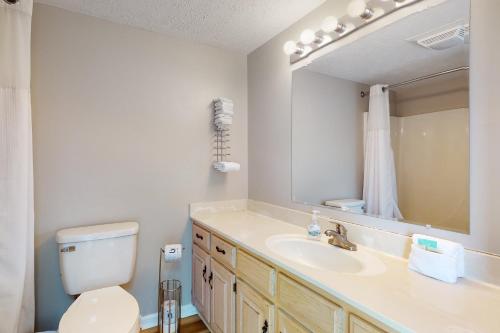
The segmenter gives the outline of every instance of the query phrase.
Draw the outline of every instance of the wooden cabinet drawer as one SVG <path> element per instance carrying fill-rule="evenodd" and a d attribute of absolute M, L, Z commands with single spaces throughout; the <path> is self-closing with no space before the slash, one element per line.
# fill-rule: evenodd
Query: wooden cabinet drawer
<path fill-rule="evenodd" d="M 349 333 L 385 333 L 385 331 L 362 319 L 355 315 L 351 314 L 349 316 Z"/>
<path fill-rule="evenodd" d="M 275 293 L 275 286 L 276 274 L 273 268 L 250 255 L 240 250 L 237 254 L 237 269 L 239 274 L 253 287 L 268 297 L 274 297 Z"/>
<path fill-rule="evenodd" d="M 283 333 L 313 333 L 312 331 L 308 330 L 301 325 L 299 323 L 292 319 L 281 311 L 279 311 L 278 316 L 278 332 Z"/>
<path fill-rule="evenodd" d="M 236 268 L 236 248 L 232 245 L 216 236 L 212 236 L 211 243 L 211 256 L 221 263 L 231 268 Z"/>
<path fill-rule="evenodd" d="M 206 230 L 202 228 L 195 224 L 193 224 L 192 237 L 193 243 L 198 245 L 199 247 L 208 252 L 210 252 L 210 233 Z"/>
<path fill-rule="evenodd" d="M 320 333 L 343 332 L 343 312 L 342 308 L 324 298 L 313 291 L 284 275 L 280 274 L 278 278 L 278 297 L 280 306 L 288 313 L 308 329 L 316 333 Z"/>

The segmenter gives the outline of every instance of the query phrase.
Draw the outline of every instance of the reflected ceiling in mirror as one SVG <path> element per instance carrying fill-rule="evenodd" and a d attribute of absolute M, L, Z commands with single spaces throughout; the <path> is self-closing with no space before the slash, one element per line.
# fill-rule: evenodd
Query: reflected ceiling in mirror
<path fill-rule="evenodd" d="M 327 205 L 354 213 L 370 215 L 464 233 L 469 232 L 469 21 L 469 0 L 450 0 L 426 10 L 413 14 L 319 58 L 307 66 L 293 72 L 292 103 L 292 189 L 294 201 L 316 205 Z"/>

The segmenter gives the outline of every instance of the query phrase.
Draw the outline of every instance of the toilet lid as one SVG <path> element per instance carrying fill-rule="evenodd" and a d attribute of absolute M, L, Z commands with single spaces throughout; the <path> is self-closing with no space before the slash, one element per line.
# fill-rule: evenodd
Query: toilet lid
<path fill-rule="evenodd" d="M 133 296 L 120 287 L 115 286 L 106 288 L 85 292 L 79 296 L 64 314 L 59 324 L 58 333 L 64 333 L 134 333 L 139 332 L 139 308 L 137 302 Z"/>

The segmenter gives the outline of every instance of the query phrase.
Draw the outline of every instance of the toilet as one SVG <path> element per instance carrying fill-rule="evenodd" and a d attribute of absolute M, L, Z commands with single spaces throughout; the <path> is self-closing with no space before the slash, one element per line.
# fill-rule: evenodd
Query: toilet
<path fill-rule="evenodd" d="M 138 223 L 134 222 L 123 222 L 64 229 L 57 232 L 56 238 L 58 245 L 60 272 L 65 292 L 70 295 L 79 295 L 63 316 L 59 324 L 58 333 L 136 333 L 140 332 L 140 315 L 138 303 L 135 298 L 119 286 L 131 281 L 135 266 L 137 245 Z"/>

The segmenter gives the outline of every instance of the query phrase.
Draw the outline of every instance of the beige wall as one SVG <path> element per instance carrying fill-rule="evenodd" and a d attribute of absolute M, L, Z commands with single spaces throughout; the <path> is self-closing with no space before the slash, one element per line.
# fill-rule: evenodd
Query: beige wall
<path fill-rule="evenodd" d="M 322 204 L 327 200 L 335 199 L 356 198 L 361 199 L 363 182 L 363 134 L 364 118 L 363 113 L 368 110 L 368 98 L 360 98 L 360 92 L 369 89 L 366 85 L 321 74 L 303 68 L 293 73 L 292 104 L 292 182 L 294 200 L 314 204 Z"/>
<path fill-rule="evenodd" d="M 418 83 L 402 87 L 391 91 L 395 96 L 394 114 L 398 116 L 403 117 L 454 109 L 469 108 L 469 76 L 467 72 L 460 72 L 459 74 L 442 76 L 437 79 L 433 79 L 422 81 Z"/>
<path fill-rule="evenodd" d="M 57 328 L 58 319 L 73 299 L 64 293 L 60 280 L 55 233 L 59 228 L 113 221 L 136 220 L 140 225 L 137 267 L 134 279 L 127 288 L 138 298 L 142 315 L 156 312 L 158 251 L 163 244 L 181 242 L 186 246 L 184 259 L 179 267 L 169 267 L 183 282 L 183 303 L 190 303 L 190 223 L 188 217 L 188 202 L 247 197 L 247 99 L 246 56 L 219 49 L 187 42 L 42 5 L 35 5 L 33 23 L 32 86 L 36 211 L 36 321 L 38 330 Z M 211 169 L 211 122 L 210 101 L 221 94 L 235 100 L 236 113 L 232 133 L 233 158 L 242 164 L 242 172 L 224 175 Z"/>
<path fill-rule="evenodd" d="M 468 109 L 451 109 L 439 112 L 427 113 L 404 117 L 392 117 L 391 121 L 396 119 L 398 126 L 395 135 L 398 149 L 395 153 L 395 161 L 397 177 L 399 207 L 405 220 L 415 222 L 419 224 L 430 224 L 436 227 L 454 231 L 467 233 L 469 229 L 469 117 Z"/>
<path fill-rule="evenodd" d="M 500 83 L 500 45 L 490 42 L 496 39 L 500 24 L 495 13 L 500 10 L 500 2 L 495 0 L 472 0 L 471 15 L 472 19 L 470 71 L 471 81 L 470 107 L 471 117 L 471 232 L 470 236 L 435 230 L 428 231 L 422 227 L 363 216 L 328 212 L 328 214 L 354 222 L 406 234 L 414 232 L 425 232 L 463 242 L 469 248 L 482 250 L 500 254 L 500 243 L 497 238 L 500 233 L 500 206 L 497 202 L 500 195 L 500 157 L 498 146 L 500 139 L 500 101 L 497 96 Z M 317 28 L 324 17 L 331 14 L 341 16 L 346 12 L 347 1 L 328 0 L 325 4 L 249 55 L 248 60 L 249 92 L 249 195 L 251 199 L 266 201 L 275 204 L 309 210 L 307 206 L 292 204 L 291 199 L 291 69 L 288 58 L 282 51 L 283 43 L 290 39 L 298 40 L 301 30 L 308 28 Z"/>

